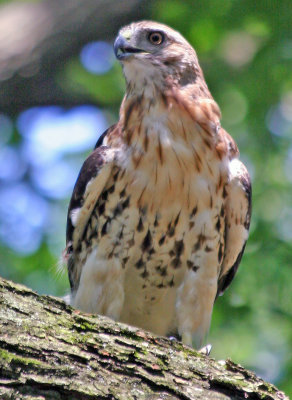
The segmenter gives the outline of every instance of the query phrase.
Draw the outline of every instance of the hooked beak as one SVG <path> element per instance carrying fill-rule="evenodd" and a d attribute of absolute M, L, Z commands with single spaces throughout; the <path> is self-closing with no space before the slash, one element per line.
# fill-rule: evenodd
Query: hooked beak
<path fill-rule="evenodd" d="M 133 54 L 145 52 L 142 50 L 137 48 L 131 47 L 126 39 L 122 36 L 118 36 L 114 43 L 114 49 L 115 55 L 118 60 L 123 60 L 133 55 Z"/>

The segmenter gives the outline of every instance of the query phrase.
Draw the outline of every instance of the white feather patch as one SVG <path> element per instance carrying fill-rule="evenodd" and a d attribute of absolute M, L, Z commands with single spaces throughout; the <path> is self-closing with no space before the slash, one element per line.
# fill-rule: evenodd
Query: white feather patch
<path fill-rule="evenodd" d="M 70 218 L 73 226 L 76 227 L 81 208 L 75 208 L 77 209 L 73 209 L 70 214 Z"/>

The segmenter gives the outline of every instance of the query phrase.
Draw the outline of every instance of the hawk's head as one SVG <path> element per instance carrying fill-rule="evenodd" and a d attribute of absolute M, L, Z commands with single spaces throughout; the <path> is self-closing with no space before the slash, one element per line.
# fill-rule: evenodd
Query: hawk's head
<path fill-rule="evenodd" d="M 181 34 L 165 25 L 150 21 L 140 21 L 142 22 L 133 23 L 121 29 L 115 41 L 114 48 L 116 56 L 122 64 L 127 82 L 138 84 L 139 82 L 148 84 L 152 82 L 161 87 L 165 85 L 167 81 L 171 80 L 171 84 L 178 84 L 183 86 L 196 81 L 196 78 L 202 74 L 198 61 L 196 53 L 189 43 L 185 40 Z"/>

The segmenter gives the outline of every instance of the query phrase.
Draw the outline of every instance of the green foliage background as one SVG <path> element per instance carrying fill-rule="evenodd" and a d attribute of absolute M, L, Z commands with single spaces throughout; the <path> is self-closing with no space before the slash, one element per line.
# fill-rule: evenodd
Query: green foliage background
<path fill-rule="evenodd" d="M 292 19 L 292 0 L 265 1 L 261 0 L 200 0 L 194 1 L 160 0 L 150 3 L 148 17 L 167 24 L 180 31 L 192 44 L 196 50 L 211 92 L 222 109 L 222 125 L 236 140 L 240 148 L 242 160 L 248 165 L 253 181 L 253 212 L 250 238 L 238 274 L 227 293 L 216 302 L 210 333 L 208 340 L 213 344 L 212 356 L 218 359 L 231 358 L 271 380 L 288 393 L 292 394 L 292 210 L 292 39 L 291 31 Z M 21 256 L 2 244 L 1 249 L 0 274 L 15 281 L 22 282 L 42 293 L 62 295 L 68 290 L 67 277 L 56 274 L 56 255 L 45 236 L 41 246 L 33 255 Z M 117 119 L 118 108 L 124 88 L 120 65 L 116 62 L 111 70 L 104 75 L 92 75 L 83 68 L 78 58 L 69 59 L 59 79 L 60 84 L 72 87 L 76 84 L 103 105 L 109 124 Z M 63 218 L 56 224 L 56 235 L 65 235 L 65 209 L 69 199 L 59 199 L 60 206 L 64 212 Z M 22 140 L 15 127 L 12 144 Z M 58 242 L 66 242 L 63 236 Z"/>

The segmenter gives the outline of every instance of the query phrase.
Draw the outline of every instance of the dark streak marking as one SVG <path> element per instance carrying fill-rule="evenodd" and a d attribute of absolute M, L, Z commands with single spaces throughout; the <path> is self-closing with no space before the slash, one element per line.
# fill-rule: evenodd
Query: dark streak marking
<path fill-rule="evenodd" d="M 222 294 L 230 284 L 234 278 L 235 275 L 239 266 L 241 259 L 245 249 L 246 242 L 245 242 L 240 253 L 239 253 L 235 262 L 232 267 L 228 270 L 228 272 L 219 279 L 218 284 L 218 289 L 216 297 L 217 298 L 220 293 Z"/>
<path fill-rule="evenodd" d="M 197 251 L 202 248 L 203 245 L 207 238 L 205 235 L 201 234 L 198 236 L 198 240 L 196 244 L 194 245 L 193 250 L 193 251 Z"/>
<path fill-rule="evenodd" d="M 195 165 L 197 172 L 199 172 L 200 174 L 201 170 L 201 166 L 198 161 L 195 157 L 194 155 Z"/>
<path fill-rule="evenodd" d="M 172 277 L 171 281 L 168 282 L 168 286 L 171 287 L 175 286 L 174 285 L 174 277 Z"/>
<path fill-rule="evenodd" d="M 158 243 L 159 243 L 159 247 L 160 246 L 164 243 L 166 237 L 164 234 L 160 239 Z"/>
<path fill-rule="evenodd" d="M 170 238 L 171 237 L 173 236 L 175 232 L 175 228 L 171 226 L 171 223 L 168 224 L 167 234 Z"/>
<path fill-rule="evenodd" d="M 181 265 L 182 264 L 180 259 L 178 258 L 176 258 L 171 261 L 171 266 L 176 269 L 180 267 Z"/>
<path fill-rule="evenodd" d="M 224 206 L 222 204 L 221 208 L 220 215 L 222 217 L 224 217 L 225 213 Z"/>
<path fill-rule="evenodd" d="M 120 233 L 118 237 L 120 238 L 118 239 L 122 239 L 123 237 L 123 231 L 125 226 L 123 225 Z"/>
<path fill-rule="evenodd" d="M 198 206 L 194 207 L 190 216 L 190 217 L 194 217 L 196 215 L 197 211 L 197 207 Z"/>
<path fill-rule="evenodd" d="M 120 197 L 124 197 L 126 193 L 126 188 L 124 188 L 120 193 Z"/>
<path fill-rule="evenodd" d="M 174 251 L 175 251 L 177 257 L 180 257 L 184 249 L 184 245 L 183 240 L 179 240 L 181 241 L 175 241 Z"/>
<path fill-rule="evenodd" d="M 194 245 L 193 250 L 195 252 L 199 250 L 200 250 L 200 242 L 199 241 Z"/>
<path fill-rule="evenodd" d="M 91 230 L 93 230 L 94 229 L 97 222 L 93 217 L 91 217 L 88 224 L 89 224 Z"/>
<path fill-rule="evenodd" d="M 146 186 L 145 186 L 142 191 L 137 203 L 139 206 L 140 204 L 140 202 L 144 193 L 146 189 Z"/>
<path fill-rule="evenodd" d="M 178 223 L 180 216 L 181 211 L 180 211 L 177 216 L 174 222 L 174 226 L 176 227 Z"/>
<path fill-rule="evenodd" d="M 211 168 L 209 163 L 207 163 L 207 166 L 210 174 L 213 178 L 213 172 Z M 210 193 L 210 189 L 208 186 L 209 191 Z"/>
<path fill-rule="evenodd" d="M 215 226 L 215 227 L 218 233 L 219 232 L 220 232 L 221 227 L 221 223 L 220 218 L 221 217 L 217 216 L 217 222 Z"/>
<path fill-rule="evenodd" d="M 224 244 L 220 243 L 218 253 L 218 262 L 220 263 L 222 262 L 223 254 L 223 245 Z"/>
<path fill-rule="evenodd" d="M 130 196 L 128 196 L 126 200 L 122 203 L 122 208 L 123 210 L 129 207 L 130 201 Z"/>
<path fill-rule="evenodd" d="M 143 222 L 142 223 L 142 219 L 140 216 L 139 222 L 137 226 L 137 231 L 140 232 L 144 229 Z"/>
<path fill-rule="evenodd" d="M 122 260 L 122 262 L 124 265 L 128 262 L 129 258 L 129 255 L 128 257 L 124 257 Z"/>
<path fill-rule="evenodd" d="M 133 130 L 131 129 L 127 129 L 126 139 L 126 143 L 129 145 L 131 143 L 131 139 L 133 134 Z"/>
<path fill-rule="evenodd" d="M 130 116 L 136 104 L 137 99 L 134 99 L 125 111 L 124 122 L 124 127 L 126 131 L 128 124 Z"/>
<path fill-rule="evenodd" d="M 102 227 L 101 234 L 103 237 L 107 232 L 107 228 L 109 220 L 107 220 Z"/>
<path fill-rule="evenodd" d="M 104 213 L 105 209 L 105 203 L 101 203 L 103 204 L 99 205 L 98 210 L 98 214 L 101 215 Z"/>
<path fill-rule="evenodd" d="M 92 218 L 95 218 L 97 221 L 99 218 L 97 207 L 95 207 L 93 213 L 92 214 Z"/>
<path fill-rule="evenodd" d="M 202 234 L 201 233 L 198 237 L 199 242 L 202 244 L 207 240 L 207 236 L 206 236 Z"/>
<path fill-rule="evenodd" d="M 137 129 L 138 136 L 140 136 L 142 123 L 142 118 Z M 139 110 L 139 117 L 141 112 L 141 107 Z"/>
<path fill-rule="evenodd" d="M 154 223 L 154 227 L 157 227 L 158 225 L 158 215 L 156 214 Z"/>
<path fill-rule="evenodd" d="M 199 268 L 199 266 L 195 265 L 194 262 L 193 262 L 189 260 L 188 259 L 187 264 L 188 268 L 192 270 L 193 272 L 197 272 Z"/>
<path fill-rule="evenodd" d="M 123 178 L 126 172 L 125 168 L 124 170 L 122 170 L 121 174 L 120 179 L 124 179 Z"/>
<path fill-rule="evenodd" d="M 116 182 L 120 171 L 118 170 L 113 176 L 114 183 L 115 182 Z"/>
<path fill-rule="evenodd" d="M 250 222 L 250 215 L 248 214 L 245 219 L 244 224 L 243 224 L 245 229 L 248 231 L 249 230 Z"/>
<path fill-rule="evenodd" d="M 116 218 L 119 214 L 120 216 L 123 210 L 122 205 L 119 203 L 118 203 L 113 212 L 113 218 Z"/>
<path fill-rule="evenodd" d="M 105 190 L 102 194 L 101 197 L 101 199 L 106 201 L 108 198 L 108 191 Z"/>
<path fill-rule="evenodd" d="M 146 128 L 144 134 L 144 139 L 143 143 L 145 152 L 149 151 L 148 150 L 149 141 L 148 134 L 148 128 Z"/>
<path fill-rule="evenodd" d="M 111 252 L 110 252 L 108 256 L 109 258 L 110 259 L 115 256 L 116 256 L 115 251 L 116 247 L 118 244 L 118 242 L 116 242 L 113 247 Z"/>
<path fill-rule="evenodd" d="M 149 273 L 146 269 L 146 267 L 143 272 L 140 276 L 143 278 L 147 278 L 149 275 Z"/>
<path fill-rule="evenodd" d="M 173 228 L 172 226 L 168 232 L 168 236 L 170 237 L 174 236 L 175 231 L 174 226 Z"/>
<path fill-rule="evenodd" d="M 129 240 L 128 239 L 127 243 L 129 247 L 133 247 L 135 243 L 134 240 L 134 238 L 133 238 Z"/>
<path fill-rule="evenodd" d="M 151 98 L 148 104 L 148 113 L 149 113 L 151 108 L 155 103 L 155 102 L 154 98 Z M 147 83 L 146 84 L 147 86 Z"/>
<path fill-rule="evenodd" d="M 147 208 L 145 205 L 144 207 L 140 207 L 139 209 L 139 213 L 143 215 L 144 216 L 145 216 L 147 212 Z"/>
<path fill-rule="evenodd" d="M 160 136 L 158 136 L 158 153 L 159 159 L 161 164 L 163 164 L 163 154 L 160 138 Z"/>
<path fill-rule="evenodd" d="M 135 267 L 138 269 L 140 269 L 146 264 L 144 263 L 142 258 L 141 258 L 136 262 Z"/>
<path fill-rule="evenodd" d="M 155 252 L 155 251 L 153 247 L 149 250 L 149 254 L 150 256 L 154 254 Z"/>
<path fill-rule="evenodd" d="M 186 133 L 186 131 L 183 123 L 181 119 L 181 124 L 183 133 L 184 139 L 187 140 Z"/>
<path fill-rule="evenodd" d="M 220 173 L 219 180 L 218 184 L 216 188 L 216 193 L 218 193 L 218 192 L 221 188 L 223 181 L 222 175 Z"/>
<path fill-rule="evenodd" d="M 97 229 L 97 225 L 91 232 L 89 239 L 89 240 L 91 243 L 93 239 L 97 240 L 99 236 Z"/>
<path fill-rule="evenodd" d="M 196 151 L 194 147 L 192 146 L 191 145 L 192 149 L 192 152 L 195 165 L 198 172 L 202 171 L 201 170 L 201 166 L 200 157 L 198 156 Z"/>
<path fill-rule="evenodd" d="M 112 194 L 113 193 L 115 189 L 115 185 L 114 184 L 108 189 L 108 193 Z"/>
<path fill-rule="evenodd" d="M 149 249 L 152 243 L 152 237 L 149 229 L 145 237 L 141 246 L 142 250 L 144 251 L 148 249 Z"/>

